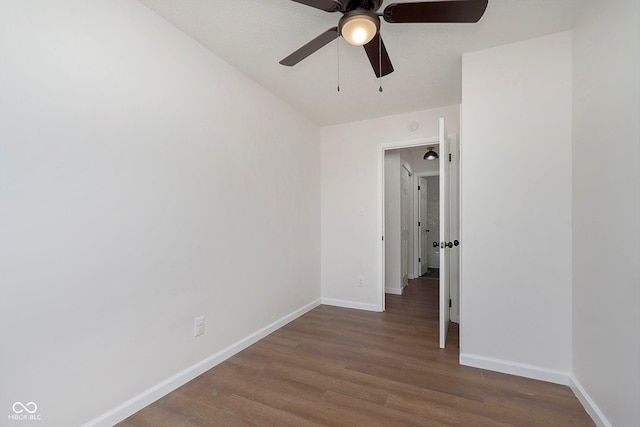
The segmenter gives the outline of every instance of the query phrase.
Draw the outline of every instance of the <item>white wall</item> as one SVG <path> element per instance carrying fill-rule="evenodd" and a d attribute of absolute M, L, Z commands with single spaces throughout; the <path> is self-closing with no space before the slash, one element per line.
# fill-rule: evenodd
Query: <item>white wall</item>
<path fill-rule="evenodd" d="M 462 204 L 461 241 L 461 362 L 545 377 L 550 374 L 551 379 L 565 380 L 571 364 L 571 32 L 564 32 L 548 36 L 463 55 L 461 177 Z"/>
<path fill-rule="evenodd" d="M 0 275 L 3 305 L 0 315 L 0 415 L 5 418 L 14 401 L 34 401 L 43 420 L 38 425 L 61 426 L 80 425 L 320 297 L 319 128 L 136 1 L 119 0 L 42 2 L 44 1 L 0 1 Z M 206 315 L 206 334 L 193 338 L 194 317 Z"/>
<path fill-rule="evenodd" d="M 446 107 L 321 128 L 321 274 L 323 302 L 376 310 L 378 306 L 378 247 L 377 214 L 378 206 L 377 183 L 377 144 L 438 137 L 438 119 L 444 116 L 450 133 L 459 133 L 459 105 Z M 406 127 L 413 120 L 419 122 L 419 129 L 411 133 Z M 364 288 L 357 287 L 357 278 L 361 274 L 364 278 Z M 362 207 L 365 216 L 357 215 Z"/>
<path fill-rule="evenodd" d="M 637 0 L 593 1 L 588 2 L 574 29 L 573 148 L 573 370 L 576 379 L 612 426 L 640 426 L 640 119 L 640 7 Z"/>

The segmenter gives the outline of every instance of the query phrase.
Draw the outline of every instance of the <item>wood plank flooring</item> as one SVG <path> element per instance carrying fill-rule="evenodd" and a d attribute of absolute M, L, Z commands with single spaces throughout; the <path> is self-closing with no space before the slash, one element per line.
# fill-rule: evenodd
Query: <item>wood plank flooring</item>
<path fill-rule="evenodd" d="M 411 281 L 403 296 L 387 295 L 386 312 L 376 313 L 326 306 L 320 306 L 123 421 L 119 427 L 238 426 L 583 426 L 595 425 L 568 387 L 458 365 L 458 330 L 455 324 L 450 327 L 446 350 L 438 349 L 438 298 L 437 279 L 417 279 Z"/>

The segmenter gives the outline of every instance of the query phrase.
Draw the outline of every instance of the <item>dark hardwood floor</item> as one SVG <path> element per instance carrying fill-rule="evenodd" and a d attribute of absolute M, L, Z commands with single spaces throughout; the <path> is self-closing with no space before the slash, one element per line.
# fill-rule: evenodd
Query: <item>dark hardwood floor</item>
<path fill-rule="evenodd" d="M 119 426 L 273 426 L 588 426 L 595 425 L 568 387 L 458 365 L 458 327 L 451 324 L 446 351 L 438 348 L 438 298 L 437 279 L 417 279 L 411 281 L 403 296 L 387 295 L 386 312 L 376 313 L 326 306 L 320 306 L 123 421 Z"/>

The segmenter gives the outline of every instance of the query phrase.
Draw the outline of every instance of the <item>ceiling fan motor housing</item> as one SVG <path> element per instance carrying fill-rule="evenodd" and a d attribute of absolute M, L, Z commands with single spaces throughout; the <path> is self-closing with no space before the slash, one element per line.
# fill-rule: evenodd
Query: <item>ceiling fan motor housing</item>
<path fill-rule="evenodd" d="M 342 12 L 349 12 L 358 9 L 364 9 L 372 11 L 377 11 L 381 7 L 383 0 L 347 0 L 343 2 L 343 7 Z"/>

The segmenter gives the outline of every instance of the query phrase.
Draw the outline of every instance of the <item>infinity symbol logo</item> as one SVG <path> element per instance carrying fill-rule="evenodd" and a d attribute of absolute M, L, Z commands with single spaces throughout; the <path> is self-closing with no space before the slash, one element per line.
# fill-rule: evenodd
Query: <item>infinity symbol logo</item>
<path fill-rule="evenodd" d="M 15 402 L 12 407 L 14 413 L 18 414 L 23 412 L 24 411 L 29 412 L 27 413 L 32 414 L 37 411 L 37 407 L 36 403 L 32 402 L 28 402 L 26 405 L 21 402 Z"/>

